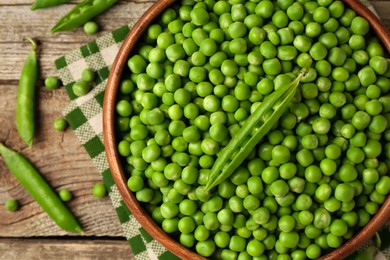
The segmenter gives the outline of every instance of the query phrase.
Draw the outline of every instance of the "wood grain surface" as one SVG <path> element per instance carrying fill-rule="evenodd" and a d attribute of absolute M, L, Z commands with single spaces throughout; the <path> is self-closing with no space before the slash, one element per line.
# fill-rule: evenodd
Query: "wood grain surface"
<path fill-rule="evenodd" d="M 59 229 L 31 198 L 7 170 L 4 164 L 0 159 L 0 259 L 72 259 L 71 256 L 75 256 L 79 259 L 133 259 L 130 248 L 124 238 L 115 212 L 108 197 L 101 199 L 94 198 L 91 194 L 92 186 L 102 180 L 98 172 L 86 152 L 70 129 L 64 132 L 55 132 L 52 125 L 55 118 L 61 116 L 61 111 L 69 103 L 64 89 L 49 91 L 42 87 L 44 78 L 55 73 L 54 60 L 64 54 L 137 18 L 152 5 L 153 1 L 143 0 L 122 0 L 107 12 L 101 15 L 96 20 L 102 29 L 95 35 L 86 35 L 81 29 L 54 34 L 50 33 L 50 29 L 60 17 L 72 8 L 77 1 L 48 9 L 32 11 L 29 9 L 34 0 L 0 0 L 0 141 L 23 154 L 36 166 L 55 189 L 68 188 L 75 196 L 68 204 L 85 229 L 85 233 L 76 237 Z M 39 40 L 40 77 L 38 132 L 34 140 L 33 149 L 27 148 L 17 135 L 15 123 L 15 104 L 18 81 L 22 65 L 30 47 L 26 39 L 27 35 Z M 373 5 L 386 26 L 390 29 L 390 1 L 373 1 Z M 10 198 L 18 199 L 21 204 L 20 210 L 14 213 L 4 211 L 4 202 Z"/>
<path fill-rule="evenodd" d="M 100 260 L 111 259 L 131 259 L 128 248 L 129 247 L 127 243 L 123 243 L 123 241 L 103 239 L 95 240 L 97 239 L 84 240 L 80 239 L 68 240 L 55 238 L 57 239 L 0 239 L 0 258 L 1 260 L 20 259 L 25 259 L 34 260 L 43 259 L 47 260 L 51 259 L 55 260 L 88 259 Z"/>

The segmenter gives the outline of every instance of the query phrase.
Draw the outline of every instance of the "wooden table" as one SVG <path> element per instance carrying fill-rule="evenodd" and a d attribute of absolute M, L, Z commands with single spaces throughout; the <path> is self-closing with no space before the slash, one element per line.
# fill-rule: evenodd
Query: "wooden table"
<path fill-rule="evenodd" d="M 67 233 L 58 228 L 33 200 L 9 172 L 0 160 L 0 259 L 68 259 L 72 258 L 83 259 L 133 259 L 132 252 L 124 237 L 115 212 L 108 197 L 101 199 L 94 198 L 90 193 L 94 184 L 103 181 L 86 152 L 70 129 L 64 132 L 55 132 L 52 126 L 53 120 L 61 115 L 61 111 L 69 102 L 64 89 L 49 91 L 43 87 L 43 79 L 55 73 L 54 60 L 63 54 L 80 46 L 140 16 L 154 1 L 146 0 L 121 1 L 108 11 L 96 19 L 101 27 L 99 34 L 87 36 L 81 29 L 69 32 L 53 34 L 49 31 L 57 20 L 73 7 L 76 1 L 55 8 L 33 11 L 29 10 L 33 0 L 0 0 L 0 141 L 24 154 L 41 172 L 55 189 L 68 188 L 75 196 L 68 204 L 85 228 L 85 233 L 81 235 Z M 39 40 L 40 79 L 39 83 L 38 130 L 32 150 L 28 148 L 21 141 L 16 131 L 15 120 L 15 104 L 18 81 L 22 65 L 31 45 L 26 40 L 27 35 Z M 389 29 L 390 27 L 390 1 L 380 1 L 374 0 L 373 4 Z M 21 209 L 13 214 L 4 210 L 4 202 L 10 198 L 14 198 L 20 201 Z"/>

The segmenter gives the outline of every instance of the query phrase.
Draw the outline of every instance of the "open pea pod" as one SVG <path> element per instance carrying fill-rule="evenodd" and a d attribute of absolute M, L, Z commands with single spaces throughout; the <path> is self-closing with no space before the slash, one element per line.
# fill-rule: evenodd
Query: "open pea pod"
<path fill-rule="evenodd" d="M 47 8 L 57 6 L 68 2 L 71 0 L 37 0 L 32 4 L 31 9 L 32 10 L 40 9 L 44 8 Z"/>
<path fill-rule="evenodd" d="M 311 65 L 311 60 L 301 71 L 294 81 L 293 81 L 287 85 L 281 87 L 265 98 L 264 100 L 251 116 L 247 120 L 240 130 L 232 138 L 225 148 L 221 152 L 218 157 L 213 166 L 207 183 L 205 189 L 209 190 L 222 182 L 230 176 L 242 163 L 260 141 L 270 130 L 284 113 L 287 109 L 295 95 L 298 86 L 301 79 L 307 72 Z"/>
<path fill-rule="evenodd" d="M 60 19 L 57 23 L 51 30 L 51 32 L 67 31 L 72 30 L 81 26 L 96 16 L 102 13 L 108 9 L 115 4 L 119 0 L 85 0 L 75 6 L 71 11 Z"/>

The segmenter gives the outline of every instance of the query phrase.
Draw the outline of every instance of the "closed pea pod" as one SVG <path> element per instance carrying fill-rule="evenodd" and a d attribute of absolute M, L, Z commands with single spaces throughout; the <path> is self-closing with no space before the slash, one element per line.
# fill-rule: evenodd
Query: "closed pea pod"
<path fill-rule="evenodd" d="M 32 48 L 25 61 L 21 74 L 19 82 L 17 98 L 16 118 L 16 122 L 17 130 L 20 136 L 25 143 L 31 148 L 33 140 L 35 129 L 35 106 L 36 84 L 38 76 L 38 65 L 36 49 L 37 49 L 37 45 L 32 39 L 28 38 L 32 45 Z"/>
<path fill-rule="evenodd" d="M 56 224 L 64 230 L 70 232 L 83 232 L 77 220 L 70 210 L 63 203 L 57 194 L 49 185 L 35 168 L 20 154 L 8 148 L 0 143 L 0 153 L 9 170 L 49 216 L 54 220 Z"/>

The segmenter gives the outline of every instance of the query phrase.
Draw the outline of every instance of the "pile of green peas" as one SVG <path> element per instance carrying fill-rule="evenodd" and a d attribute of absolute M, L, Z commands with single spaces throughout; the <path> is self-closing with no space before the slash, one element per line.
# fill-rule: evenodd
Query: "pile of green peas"
<path fill-rule="evenodd" d="M 124 75 L 120 85 L 116 110 L 116 126 L 119 138 L 118 151 L 123 158 L 123 167 L 128 177 L 128 186 L 159 226 L 182 244 L 203 256 L 215 259 L 314 259 L 340 246 L 362 228 L 378 210 L 390 190 L 389 164 L 390 152 L 390 68 L 388 58 L 380 42 L 371 31 L 369 23 L 338 0 L 206 0 L 200 1 L 182 0 L 180 4 L 166 9 L 155 23 L 149 26 L 136 50 L 128 59 L 129 73 Z M 231 177 L 210 191 L 204 189 L 211 168 L 219 153 L 268 94 L 293 80 L 309 59 L 313 59 L 313 65 L 301 81 L 296 97 L 288 110 Z"/>

